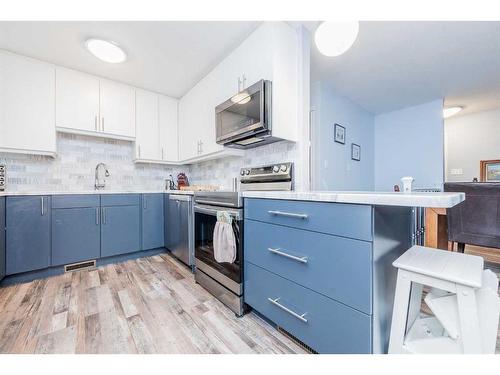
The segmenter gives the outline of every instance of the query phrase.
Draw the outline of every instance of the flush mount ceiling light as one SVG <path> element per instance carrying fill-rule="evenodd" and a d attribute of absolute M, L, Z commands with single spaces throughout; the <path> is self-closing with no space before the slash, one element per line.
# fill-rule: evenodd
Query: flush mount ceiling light
<path fill-rule="evenodd" d="M 85 41 L 85 45 L 88 50 L 96 57 L 103 61 L 110 63 L 120 63 L 125 61 L 127 57 L 125 53 L 116 43 L 104 40 L 92 38 Z"/>
<path fill-rule="evenodd" d="M 444 108 L 443 111 L 443 118 L 445 118 L 445 119 L 455 115 L 463 109 L 464 108 L 460 106 L 456 106 L 454 107 Z"/>
<path fill-rule="evenodd" d="M 315 39 L 315 43 L 319 51 L 324 55 L 331 57 L 339 56 L 348 50 L 356 40 L 359 30 L 359 21 L 331 21 L 321 23 L 316 30 L 314 38 Z"/>

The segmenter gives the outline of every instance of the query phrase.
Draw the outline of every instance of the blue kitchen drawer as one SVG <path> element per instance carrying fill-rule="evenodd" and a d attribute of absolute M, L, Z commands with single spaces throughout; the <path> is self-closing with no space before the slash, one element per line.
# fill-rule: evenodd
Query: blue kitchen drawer
<path fill-rule="evenodd" d="M 56 209 L 73 208 L 99 207 L 100 203 L 100 198 L 98 194 L 91 194 L 83 195 L 77 194 L 71 195 L 56 195 L 52 196 L 52 208 Z"/>
<path fill-rule="evenodd" d="M 136 205 L 140 205 L 140 200 L 141 194 L 101 194 L 101 206 L 121 206 Z"/>
<path fill-rule="evenodd" d="M 371 315 L 372 265 L 372 244 L 368 242 L 269 224 L 250 220 L 245 220 L 245 260 L 320 293 Z"/>
<path fill-rule="evenodd" d="M 245 275 L 244 288 L 245 302 L 266 317 L 320 353 L 371 353 L 371 316 L 353 309 L 274 274 L 245 261 Z"/>
<path fill-rule="evenodd" d="M 370 241 L 372 240 L 372 207 L 367 205 L 360 205 L 318 202 L 264 199 L 247 199 L 245 201 L 245 218 L 302 229 L 335 235 Z"/>

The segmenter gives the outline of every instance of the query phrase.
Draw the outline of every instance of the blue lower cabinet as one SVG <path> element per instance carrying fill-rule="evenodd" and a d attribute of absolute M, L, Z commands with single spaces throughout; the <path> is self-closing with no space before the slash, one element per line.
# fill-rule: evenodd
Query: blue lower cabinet
<path fill-rule="evenodd" d="M 142 209 L 141 211 L 142 215 L 142 250 L 146 250 L 164 247 L 165 243 L 164 230 L 164 195 L 160 193 L 161 194 L 142 194 Z"/>
<path fill-rule="evenodd" d="M 6 274 L 9 275 L 46 268 L 50 265 L 51 241 L 51 197 L 47 196 L 20 196 L 18 197 L 7 197 L 6 202 Z"/>
<path fill-rule="evenodd" d="M 371 316 L 358 311 L 256 266 L 245 261 L 245 270 L 244 293 L 246 303 L 275 323 L 320 353 L 349 353 L 358 354 L 371 353 Z"/>
<path fill-rule="evenodd" d="M 52 266 L 62 265 L 100 258 L 100 211 L 99 207 L 79 208 L 57 209 L 52 209 Z"/>
<path fill-rule="evenodd" d="M 138 205 L 128 205 L 106 206 L 101 207 L 101 257 L 105 257 L 135 252 L 141 250 L 141 234 L 140 211 L 139 197 L 136 201 Z M 125 201 L 122 197 L 121 202 Z M 108 199 L 112 200 L 110 196 Z"/>
<path fill-rule="evenodd" d="M 249 220 L 245 220 L 245 260 L 292 281 L 361 311 L 371 315 L 372 305 L 371 297 L 372 289 L 372 243 L 368 242 L 303 230 Z"/>
<path fill-rule="evenodd" d="M 2 280 L 5 276 L 5 263 L 6 259 L 5 238 L 5 199 L 4 197 L 0 197 L 0 280 Z"/>

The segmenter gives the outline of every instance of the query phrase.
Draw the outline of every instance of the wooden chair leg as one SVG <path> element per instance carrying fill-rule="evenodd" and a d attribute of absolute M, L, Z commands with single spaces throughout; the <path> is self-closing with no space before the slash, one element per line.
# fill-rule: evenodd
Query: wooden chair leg
<path fill-rule="evenodd" d="M 464 253 L 465 249 L 465 243 L 458 243 L 457 247 L 457 251 L 461 253 Z"/>

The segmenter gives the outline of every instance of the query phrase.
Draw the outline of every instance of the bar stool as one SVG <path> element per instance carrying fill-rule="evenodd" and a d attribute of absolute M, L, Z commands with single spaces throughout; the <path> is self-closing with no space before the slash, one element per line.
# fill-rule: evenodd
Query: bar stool
<path fill-rule="evenodd" d="M 413 246 L 396 260 L 393 264 L 398 270 L 397 282 L 395 294 L 388 353 L 494 353 L 500 312 L 500 300 L 498 296 L 498 280 L 495 274 L 488 270 L 483 270 L 484 264 L 483 258 L 466 254 L 456 253 L 419 246 Z M 424 300 L 435 316 L 422 316 L 420 312 L 423 287 L 425 285 L 432 288 Z"/>

